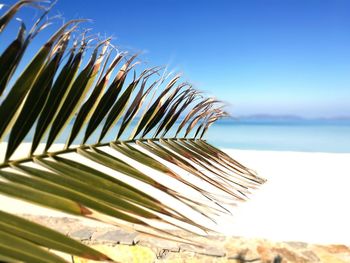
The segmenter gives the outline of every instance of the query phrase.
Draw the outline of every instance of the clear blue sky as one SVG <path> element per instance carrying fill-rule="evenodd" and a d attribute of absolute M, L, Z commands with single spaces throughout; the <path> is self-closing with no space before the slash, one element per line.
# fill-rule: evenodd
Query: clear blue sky
<path fill-rule="evenodd" d="M 185 73 L 185 78 L 196 84 L 198 88 L 225 100 L 230 103 L 230 111 L 235 115 L 262 113 L 273 114 L 295 114 L 308 117 L 350 115 L 350 1 L 346 0 L 226 0 L 198 1 L 192 0 L 140 0 L 136 1 L 102 0 L 59 0 L 53 12 L 61 12 L 66 19 L 77 18 L 92 18 L 94 22 L 91 26 L 97 32 L 115 37 L 115 43 L 121 47 L 137 51 L 145 51 L 143 58 L 153 65 L 170 64 L 170 68 L 174 68 Z"/>

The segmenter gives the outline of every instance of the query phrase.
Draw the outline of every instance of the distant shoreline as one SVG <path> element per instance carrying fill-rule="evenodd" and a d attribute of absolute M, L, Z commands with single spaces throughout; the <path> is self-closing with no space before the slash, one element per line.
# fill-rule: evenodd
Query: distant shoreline
<path fill-rule="evenodd" d="M 350 116 L 345 116 L 323 117 L 304 117 L 296 115 L 275 115 L 261 114 L 258 114 L 254 115 L 241 115 L 236 116 L 234 115 L 231 117 L 220 120 L 221 122 L 230 121 L 248 121 L 252 120 L 257 121 L 289 121 L 294 121 L 313 122 L 319 122 L 326 121 L 324 122 L 341 121 L 350 122 Z"/>

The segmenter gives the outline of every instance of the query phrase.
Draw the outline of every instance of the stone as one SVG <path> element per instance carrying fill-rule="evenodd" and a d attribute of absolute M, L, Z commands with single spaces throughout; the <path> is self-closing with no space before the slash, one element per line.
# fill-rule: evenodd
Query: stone
<path fill-rule="evenodd" d="M 273 254 L 269 248 L 263 245 L 259 245 L 258 247 L 257 245 L 257 251 L 259 255 L 262 258 L 260 259 L 266 260 L 271 259 L 276 255 L 273 255 Z"/>
<path fill-rule="evenodd" d="M 219 245 L 219 242 L 216 243 L 218 243 L 216 247 L 210 246 L 198 247 L 193 245 L 185 244 L 180 244 L 179 246 L 181 251 L 185 251 L 192 252 L 199 254 L 211 256 L 216 257 L 224 257 L 226 254 L 224 247 Z"/>
<path fill-rule="evenodd" d="M 103 253 L 112 259 L 117 262 L 128 263 L 128 262 L 133 263 L 152 263 L 156 261 L 156 256 L 154 252 L 149 248 L 140 246 L 118 245 L 114 246 L 98 245 L 93 245 L 92 247 L 97 250 Z M 74 257 L 74 263 L 92 263 L 97 261 L 88 260 L 78 257 Z"/>
<path fill-rule="evenodd" d="M 134 233 L 127 232 L 120 230 L 112 230 L 114 231 L 109 231 L 102 233 L 98 233 L 100 234 L 93 235 L 93 241 L 106 242 L 130 245 L 135 244 L 135 240 L 138 235 L 135 231 Z"/>
<path fill-rule="evenodd" d="M 94 229 L 84 228 L 70 233 L 69 234 L 70 237 L 78 239 L 82 241 L 91 240 L 91 238 L 94 232 Z"/>
<path fill-rule="evenodd" d="M 154 238 L 149 238 L 145 239 L 140 239 L 138 243 L 136 244 L 140 245 L 145 246 L 152 248 L 154 248 L 157 253 L 159 252 L 160 254 L 161 250 L 167 250 L 171 252 L 179 252 L 180 250 L 180 244 L 176 242 L 172 241 L 163 240 Z"/>
<path fill-rule="evenodd" d="M 306 249 L 308 245 L 307 243 L 303 242 L 298 242 L 290 241 L 285 243 L 287 244 L 291 247 L 295 249 Z"/>
<path fill-rule="evenodd" d="M 346 253 L 350 254 L 350 248 L 344 245 L 327 245 L 329 246 L 325 246 L 325 249 L 330 253 Z"/>
<path fill-rule="evenodd" d="M 350 257 L 346 258 L 338 257 L 340 256 L 332 254 L 326 253 L 318 253 L 318 257 L 319 257 L 321 262 L 328 263 L 328 262 L 333 263 L 349 263 L 350 261 Z"/>
<path fill-rule="evenodd" d="M 219 242 L 224 242 L 227 238 L 226 236 L 220 235 L 218 234 L 217 236 L 213 235 L 210 235 L 206 236 L 207 241 L 208 240 L 212 240 L 216 242 L 221 241 Z"/>
<path fill-rule="evenodd" d="M 314 251 L 320 259 L 321 262 L 343 263 L 347 263 L 350 262 L 350 252 L 348 247 L 344 245 L 327 245 L 329 246 L 321 245 L 313 245 L 312 247 L 312 251 Z"/>
<path fill-rule="evenodd" d="M 173 233 L 186 239 L 200 243 L 202 247 L 164 240 L 142 235 L 135 232 L 128 232 L 113 226 L 103 225 L 93 222 L 82 221 L 75 218 L 25 215 L 29 220 L 37 222 L 59 231 L 72 237 L 78 239 L 104 253 L 108 255 L 118 262 L 128 263 L 132 262 L 179 263 L 185 262 L 189 263 L 202 262 L 214 263 L 243 262 L 250 262 L 273 263 L 278 255 L 281 256 L 281 263 L 301 263 L 305 262 L 320 263 L 350 263 L 350 247 L 342 244 L 324 245 L 320 245 L 301 242 L 274 242 L 270 240 L 239 237 L 228 237 L 211 235 L 207 237 L 201 237 L 179 231 Z M 95 262 L 74 257 L 76 263 Z M 56 252 L 70 262 L 71 256 Z"/>
<path fill-rule="evenodd" d="M 179 253 L 169 253 L 169 255 L 164 259 L 158 259 L 154 262 L 157 263 L 233 263 L 235 262 L 226 258 L 210 257 L 212 256 L 201 255 L 191 252 L 182 251 Z"/>
<path fill-rule="evenodd" d="M 165 259 L 169 254 L 171 251 L 167 249 L 159 249 L 156 254 L 156 258 L 159 259 Z M 180 252 L 179 250 L 178 252 Z"/>
<path fill-rule="evenodd" d="M 309 250 L 307 251 L 303 251 L 302 254 L 304 256 L 311 262 L 320 262 L 320 261 L 319 257 L 315 254 L 315 252 Z"/>
<path fill-rule="evenodd" d="M 272 252 L 274 252 L 276 256 L 279 255 L 281 256 L 283 260 L 287 260 L 287 262 L 294 262 L 303 263 L 307 263 L 311 262 L 310 260 L 305 257 L 301 255 L 300 255 L 294 251 L 290 250 L 286 248 L 282 247 L 283 248 L 271 248 Z"/>
<path fill-rule="evenodd" d="M 238 253 L 237 255 L 228 257 L 228 259 L 232 260 L 236 260 L 238 262 L 251 262 L 260 261 L 260 256 L 250 257 L 246 255 L 249 254 L 250 250 L 246 249 Z"/>

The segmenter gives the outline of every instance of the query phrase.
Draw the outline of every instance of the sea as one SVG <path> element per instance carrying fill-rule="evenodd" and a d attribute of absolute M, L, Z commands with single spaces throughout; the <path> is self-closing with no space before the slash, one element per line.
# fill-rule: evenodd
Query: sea
<path fill-rule="evenodd" d="M 272 119 L 239 119 L 235 120 L 222 120 L 215 123 L 207 133 L 207 140 L 217 146 L 223 148 L 258 150 L 285 151 L 318 152 L 345 153 L 350 153 L 350 120 L 320 119 L 322 120 L 298 119 L 286 120 L 280 119 L 276 120 Z"/>
<path fill-rule="evenodd" d="M 241 119 L 222 119 L 213 124 L 203 138 L 217 147 L 228 149 L 262 150 L 277 151 L 325 152 L 338 153 L 350 153 L 350 119 L 343 119 L 339 120 L 331 119 L 320 119 L 316 120 L 304 119 L 253 119 L 255 118 Z M 74 120 L 72 120 L 55 143 L 64 143 L 70 132 Z M 119 128 L 117 124 L 106 136 L 103 141 L 107 142 L 114 140 Z M 97 135 L 102 128 L 99 126 L 95 134 L 88 142 L 92 143 L 96 142 Z M 135 125 L 131 125 L 126 131 L 122 139 L 128 139 L 126 135 L 130 134 Z M 34 133 L 33 129 L 24 140 L 28 142 L 32 140 Z M 81 133 L 73 143 L 79 144 L 83 138 Z M 172 137 L 175 131 L 170 131 L 168 137 Z"/>

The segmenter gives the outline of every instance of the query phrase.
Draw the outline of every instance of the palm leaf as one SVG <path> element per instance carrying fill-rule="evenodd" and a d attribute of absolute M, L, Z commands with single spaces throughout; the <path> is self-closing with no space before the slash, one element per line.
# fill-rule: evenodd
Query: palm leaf
<path fill-rule="evenodd" d="M 0 96 L 1 96 L 10 78 L 14 72 L 17 66 L 24 48 L 25 38 L 26 29 L 24 23 L 21 23 L 18 34 L 17 38 L 6 48 L 0 58 L 0 72 L 2 73 L 0 77 Z M 10 64 L 7 63 L 10 62 Z"/>
<path fill-rule="evenodd" d="M 0 211 L 1 220 L 0 223 L 0 230 L 37 244 L 52 249 L 58 250 L 70 254 L 85 257 L 91 259 L 98 260 L 102 259 L 103 260 L 109 259 L 102 254 L 88 247 L 81 244 L 81 243 L 66 237 L 66 236 L 55 231 L 49 229 L 40 225 L 10 214 L 2 211 Z"/>
<path fill-rule="evenodd" d="M 69 21 L 57 30 L 19 74 L 13 74 L 19 63 L 24 63 L 23 56 L 27 47 L 48 23 L 42 22 L 47 10 L 27 34 L 24 23 L 19 24 L 18 34 L 8 46 L 1 49 L 0 64 L 0 96 L 1 100 L 0 139 L 8 138 L 5 157 L 0 164 L 0 193 L 12 197 L 60 211 L 135 230 L 145 235 L 192 244 L 197 243 L 171 230 L 176 229 L 200 235 L 213 231 L 216 218 L 222 214 L 229 214 L 233 204 L 246 200 L 250 191 L 265 182 L 252 171 L 202 139 L 210 125 L 227 115 L 222 109 L 224 104 L 213 98 L 206 98 L 178 75 L 165 84 L 164 78 L 156 79 L 160 67 L 142 68 L 136 60 L 137 55 L 127 56 L 127 52 L 115 53 L 108 39 L 95 43 L 84 34 L 73 41 L 71 36 L 76 32 L 78 20 Z M 96 260 L 107 260 L 106 256 L 57 232 L 0 210 L 0 249 L 1 259 L 31 262 L 63 262 L 63 260 L 42 247 Z M 19 1 L 0 17 L 0 32 L 4 29 L 21 6 L 36 3 L 36 0 Z M 35 131 L 28 156 L 18 160 L 15 154 L 30 131 Z M 61 150 L 50 151 L 51 147 L 64 131 L 66 144 Z M 121 122 L 113 140 L 103 142 L 119 121 Z M 129 140 L 119 140 L 131 124 L 136 124 L 129 136 Z M 94 46 L 89 58 L 86 62 L 84 56 L 90 46 Z M 165 137 L 173 129 L 175 137 Z M 73 145 L 76 139 L 81 139 L 81 145 Z M 95 140 L 94 144 L 88 143 L 89 138 Z M 137 67 L 141 67 L 140 74 L 136 74 Z M 46 143 L 40 144 L 47 134 Z M 153 137 L 146 137 L 153 131 Z M 144 113 L 137 116 L 142 108 Z M 153 97 L 148 96 L 153 89 Z M 113 80 L 112 73 L 117 72 Z M 38 148 L 44 150 L 38 154 Z"/>
<path fill-rule="evenodd" d="M 58 75 L 56 80 L 52 87 L 44 107 L 42 109 L 39 117 L 34 136 L 31 149 L 31 153 L 32 155 L 35 151 L 44 135 L 48 130 L 56 116 L 64 101 L 68 93 L 72 86 L 73 80 L 79 68 L 86 45 L 85 41 L 79 48 L 77 54 L 74 54 L 75 46 L 71 49 L 69 58 L 64 66 L 60 72 L 56 73 Z"/>

